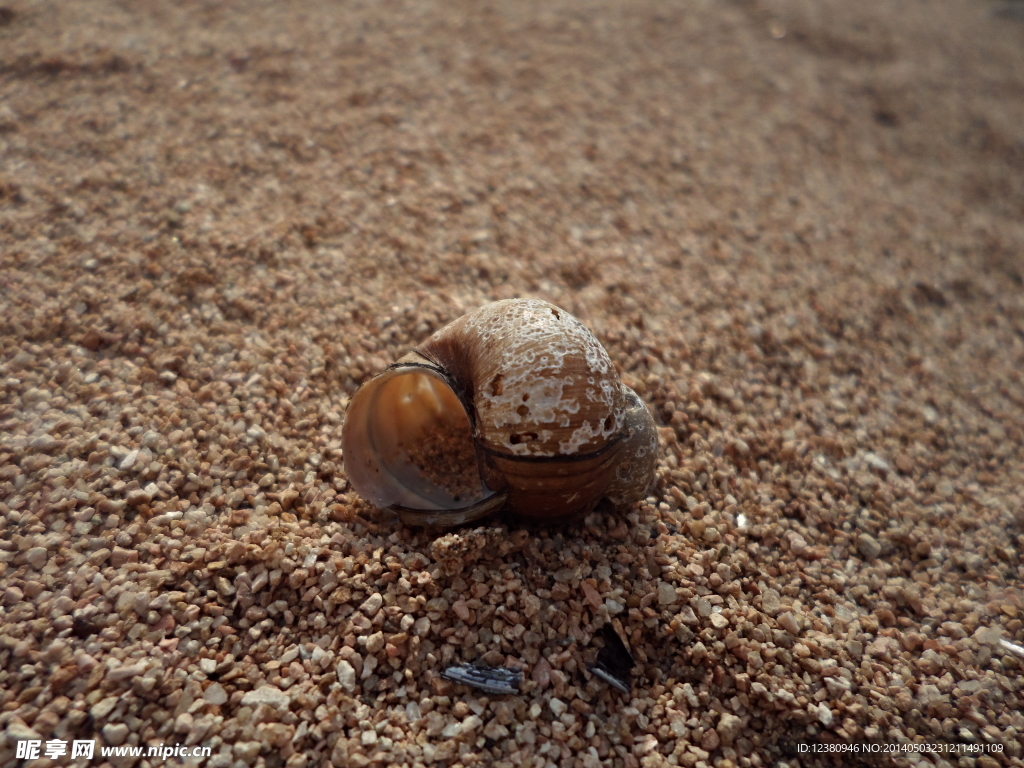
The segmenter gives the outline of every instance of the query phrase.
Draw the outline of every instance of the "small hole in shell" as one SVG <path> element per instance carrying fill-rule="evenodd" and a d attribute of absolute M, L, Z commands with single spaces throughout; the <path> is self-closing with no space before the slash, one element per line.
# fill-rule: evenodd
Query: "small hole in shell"
<path fill-rule="evenodd" d="M 531 432 L 521 433 L 512 434 L 509 439 L 511 444 L 516 445 L 537 440 L 538 434 Z"/>
<path fill-rule="evenodd" d="M 610 414 L 605 420 L 603 426 L 604 431 L 607 432 L 611 430 L 614 424 L 614 419 Z"/>
<path fill-rule="evenodd" d="M 524 405 L 520 405 L 517 409 L 517 413 L 522 417 L 526 417 L 529 413 L 529 408 Z"/>

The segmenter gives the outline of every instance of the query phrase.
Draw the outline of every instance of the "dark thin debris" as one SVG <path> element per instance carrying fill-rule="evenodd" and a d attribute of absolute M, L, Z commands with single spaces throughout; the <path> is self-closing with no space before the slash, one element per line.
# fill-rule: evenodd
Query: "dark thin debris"
<path fill-rule="evenodd" d="M 441 676 L 449 681 L 473 687 L 490 694 L 500 695 L 509 694 L 518 694 L 522 674 L 520 670 L 494 667 L 482 667 L 470 664 L 463 664 L 447 668 L 441 672 Z"/>
<path fill-rule="evenodd" d="M 610 624 L 604 624 L 599 631 L 606 644 L 599 652 L 595 664 L 589 668 L 592 673 L 610 685 L 624 693 L 629 694 L 631 687 L 631 671 L 636 662 L 624 642 L 615 630 Z"/>

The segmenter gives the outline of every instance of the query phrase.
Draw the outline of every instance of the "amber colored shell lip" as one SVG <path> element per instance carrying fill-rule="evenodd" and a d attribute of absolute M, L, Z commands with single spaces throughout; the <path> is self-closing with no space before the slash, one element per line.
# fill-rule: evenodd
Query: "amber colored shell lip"
<path fill-rule="evenodd" d="M 352 486 L 367 500 L 379 507 L 393 509 L 403 515 L 409 511 L 430 512 L 465 512 L 467 517 L 472 516 L 477 505 L 488 501 L 494 495 L 491 491 L 485 498 L 469 500 L 463 505 L 438 503 L 417 492 L 408 485 L 394 480 L 384 481 L 393 465 L 383 458 L 379 443 L 380 437 L 374 427 L 376 398 L 384 385 L 392 378 L 405 372 L 420 372 L 437 380 L 458 397 L 458 389 L 444 371 L 434 365 L 405 360 L 393 365 L 362 387 L 350 401 L 342 437 L 342 443 L 346 473 Z M 472 425 L 472 415 L 467 411 L 467 417 Z M 483 507 L 490 511 L 489 505 Z"/>

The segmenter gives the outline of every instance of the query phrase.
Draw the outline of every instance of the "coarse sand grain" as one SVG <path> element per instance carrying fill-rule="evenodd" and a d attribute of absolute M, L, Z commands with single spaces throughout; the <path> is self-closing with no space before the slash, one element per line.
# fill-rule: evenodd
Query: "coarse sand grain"
<path fill-rule="evenodd" d="M 636 0 L 632 2 L 207 2 L 0 0 L 0 766 L 163 766 L 164 759 L 101 750 L 179 744 L 211 750 L 184 762 L 209 768 L 355 766 L 730 768 L 847 765 L 1024 766 L 1024 27 L 1017 3 L 976 0 Z M 450 320 L 493 299 L 537 297 L 566 308 L 591 328 L 658 421 L 662 452 L 649 498 L 618 514 L 603 509 L 568 527 L 529 530 L 495 520 L 471 529 L 432 531 L 403 526 L 350 491 L 339 446 L 346 405 L 357 387 Z M 491 696 L 441 678 L 444 668 L 464 663 L 521 668 L 520 696 Z M 629 696 L 590 673 L 610 622 L 636 659 Z M 18 749 L 79 739 L 96 743 L 94 758 L 18 758 Z"/>

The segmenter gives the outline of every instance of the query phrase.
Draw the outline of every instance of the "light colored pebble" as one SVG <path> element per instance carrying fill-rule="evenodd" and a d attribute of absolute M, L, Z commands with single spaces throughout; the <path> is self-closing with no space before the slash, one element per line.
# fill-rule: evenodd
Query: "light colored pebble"
<path fill-rule="evenodd" d="M 831 727 L 833 720 L 833 715 L 826 702 L 821 702 L 817 707 L 816 718 L 821 725 L 825 727 Z"/>
<path fill-rule="evenodd" d="M 762 609 L 768 616 L 776 616 L 781 610 L 781 606 L 780 595 L 778 591 L 774 589 L 767 589 L 762 592 Z"/>
<path fill-rule="evenodd" d="M 13 719 L 8 724 L 6 728 L 6 735 L 9 743 L 25 740 L 36 740 L 41 739 L 40 734 L 19 719 Z"/>
<path fill-rule="evenodd" d="M 101 731 L 104 741 L 111 746 L 119 746 L 125 742 L 130 732 L 129 726 L 123 723 L 112 723 L 104 726 Z"/>
<path fill-rule="evenodd" d="M 658 601 L 659 605 L 671 605 L 675 603 L 677 599 L 677 595 L 674 587 L 668 583 L 663 581 L 658 583 Z"/>
<path fill-rule="evenodd" d="M 111 682 L 116 682 L 133 678 L 143 674 L 148 666 L 145 662 L 140 662 L 130 665 L 123 665 L 110 670 L 106 675 L 106 679 Z"/>
<path fill-rule="evenodd" d="M 101 700 L 92 706 L 89 711 L 94 720 L 103 721 L 113 710 L 118 705 L 119 698 L 115 696 L 109 696 Z"/>
<path fill-rule="evenodd" d="M 262 747 L 261 742 L 252 740 L 254 741 L 239 741 L 234 744 L 232 750 L 235 757 L 248 765 L 254 763 Z"/>
<path fill-rule="evenodd" d="M 791 635 L 798 635 L 800 632 L 800 626 L 798 621 L 792 612 L 787 611 L 778 615 L 776 619 L 780 625 Z"/>
<path fill-rule="evenodd" d="M 858 534 L 857 541 L 858 550 L 866 560 L 874 560 L 878 558 L 882 550 L 881 544 L 873 537 L 866 533 Z"/>
<path fill-rule="evenodd" d="M 383 604 L 383 596 L 379 593 L 373 593 L 361 604 L 360 609 L 368 618 L 372 618 L 376 616 Z"/>
<path fill-rule="evenodd" d="M 127 454 L 119 464 L 119 470 L 127 470 L 133 467 L 139 455 L 139 449 L 134 449 Z"/>
<path fill-rule="evenodd" d="M 264 685 L 245 693 L 241 701 L 242 706 L 256 706 L 264 704 L 281 709 L 288 707 L 290 700 L 289 696 L 285 692 L 274 686 L 270 685 Z"/>
<path fill-rule="evenodd" d="M 37 570 L 41 570 L 48 560 L 48 554 L 45 547 L 31 547 L 25 554 L 25 559 L 31 566 Z"/>
<path fill-rule="evenodd" d="M 346 660 L 340 660 L 336 668 L 338 681 L 341 686 L 346 692 L 351 693 L 354 691 L 356 683 L 356 672 L 352 665 Z"/>
<path fill-rule="evenodd" d="M 206 702 L 213 705 L 224 705 L 228 700 L 228 696 L 226 691 L 220 683 L 214 682 L 208 686 L 204 692 L 203 697 Z"/>
<path fill-rule="evenodd" d="M 742 720 L 737 716 L 727 712 L 721 715 L 716 729 L 722 743 L 726 746 L 732 746 L 736 739 L 742 732 Z"/>
<path fill-rule="evenodd" d="M 383 632 L 376 632 L 367 637 L 366 644 L 366 649 L 368 653 L 375 654 L 383 649 L 385 642 Z"/>

